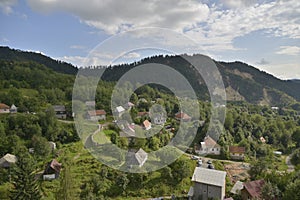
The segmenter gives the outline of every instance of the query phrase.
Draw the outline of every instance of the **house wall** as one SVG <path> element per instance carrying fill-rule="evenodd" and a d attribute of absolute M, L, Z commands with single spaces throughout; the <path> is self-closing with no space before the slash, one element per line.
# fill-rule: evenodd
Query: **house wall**
<path fill-rule="evenodd" d="M 10 113 L 10 109 L 0 109 L 0 113 Z"/>
<path fill-rule="evenodd" d="M 231 159 L 240 160 L 244 160 L 244 154 L 240 153 L 230 153 L 230 155 Z"/>
<path fill-rule="evenodd" d="M 198 150 L 197 153 L 202 154 L 207 154 L 220 155 L 220 147 L 216 148 L 203 148 L 205 149 L 201 148 L 200 148 L 199 152 Z"/>
<path fill-rule="evenodd" d="M 225 187 L 226 186 L 222 187 L 200 183 L 195 182 L 194 187 L 194 194 L 193 199 L 196 200 L 200 199 L 205 200 L 209 200 L 207 199 L 212 198 L 223 199 L 225 195 Z"/>
<path fill-rule="evenodd" d="M 241 192 L 242 200 L 245 200 L 252 199 L 251 195 L 250 195 L 246 189 L 242 189 Z"/>

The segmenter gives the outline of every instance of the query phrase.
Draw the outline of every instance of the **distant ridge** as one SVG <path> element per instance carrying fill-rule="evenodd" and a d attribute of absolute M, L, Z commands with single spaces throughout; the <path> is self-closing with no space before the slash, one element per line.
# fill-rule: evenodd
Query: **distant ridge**
<path fill-rule="evenodd" d="M 60 73 L 71 74 L 76 74 L 78 69 L 72 65 L 72 64 L 61 61 L 55 60 L 47 56 L 43 55 L 39 53 L 24 51 L 8 48 L 10 47 L 0 46 L 0 58 L 1 60 L 12 61 L 33 61 L 37 63 L 42 64 L 49 68 L 54 70 L 55 71 Z"/>

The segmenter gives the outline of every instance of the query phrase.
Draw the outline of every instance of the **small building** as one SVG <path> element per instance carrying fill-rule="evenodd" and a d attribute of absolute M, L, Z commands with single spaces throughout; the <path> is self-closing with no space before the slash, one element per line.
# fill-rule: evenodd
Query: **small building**
<path fill-rule="evenodd" d="M 143 111 L 145 112 L 138 112 L 137 114 L 137 118 L 146 117 L 150 116 L 149 115 L 149 112 Z"/>
<path fill-rule="evenodd" d="M 65 106 L 63 105 L 54 105 L 53 108 L 55 112 L 56 117 L 59 119 L 66 119 L 67 116 Z"/>
<path fill-rule="evenodd" d="M 10 107 L 7 105 L 3 103 L 0 103 L 0 113 L 10 113 Z"/>
<path fill-rule="evenodd" d="M 189 191 L 188 195 L 189 199 L 197 200 L 198 199 L 206 200 L 211 199 L 224 199 L 225 195 L 226 177 L 226 172 L 217 170 L 213 170 L 200 167 L 196 167 L 194 171 L 194 173 L 192 177 L 192 181 L 194 185 Z"/>
<path fill-rule="evenodd" d="M 10 108 L 10 113 L 17 113 L 17 109 L 18 109 L 13 103 L 12 106 Z"/>
<path fill-rule="evenodd" d="M 145 130 L 150 130 L 151 128 L 151 122 L 150 122 L 147 120 L 146 119 L 143 123 L 143 126 Z"/>
<path fill-rule="evenodd" d="M 8 153 L 0 159 L 0 167 L 7 168 L 11 167 L 11 165 L 15 164 L 17 161 L 17 157 L 14 155 Z"/>
<path fill-rule="evenodd" d="M 127 156 L 127 166 L 130 167 L 131 167 L 135 166 L 142 167 L 147 160 L 148 158 L 148 154 L 141 148 L 137 151 L 133 149 L 129 150 Z"/>
<path fill-rule="evenodd" d="M 122 106 L 118 106 L 117 108 L 116 106 L 115 113 L 116 113 L 118 117 L 121 117 L 122 115 L 125 111 L 124 107 Z"/>
<path fill-rule="evenodd" d="M 260 141 L 263 143 L 266 143 L 266 141 L 264 137 L 260 137 Z"/>
<path fill-rule="evenodd" d="M 179 121 L 187 122 L 191 120 L 191 117 L 187 114 L 181 111 L 175 114 L 175 119 Z"/>
<path fill-rule="evenodd" d="M 62 164 L 57 161 L 57 160 L 54 159 L 48 163 L 44 171 L 43 176 L 43 180 L 51 180 L 59 178 L 60 173 L 62 165 Z"/>
<path fill-rule="evenodd" d="M 104 120 L 106 120 L 106 114 L 105 110 L 91 110 L 93 111 L 88 111 L 88 118 L 93 121 Z"/>
<path fill-rule="evenodd" d="M 244 183 L 243 185 L 244 185 L 243 189 L 241 191 L 241 195 L 243 200 L 255 199 L 258 200 L 262 199 L 261 196 L 261 192 L 263 187 L 265 183 L 266 182 L 262 179 L 260 180 L 258 180 Z"/>
<path fill-rule="evenodd" d="M 165 118 L 164 114 L 157 114 L 159 113 L 155 114 L 152 118 L 154 124 L 159 125 L 164 125 L 162 124 L 166 123 L 166 116 Z"/>
<path fill-rule="evenodd" d="M 213 155 L 220 155 L 220 151 L 221 147 L 219 144 L 217 144 L 215 140 L 213 140 L 209 135 L 205 137 L 203 142 L 200 142 L 200 149 L 196 151 L 196 153 L 204 155 L 208 154 Z"/>
<path fill-rule="evenodd" d="M 240 195 L 241 193 L 241 191 L 243 188 L 244 187 L 243 182 L 239 181 L 237 181 L 232 188 L 230 192 L 233 194 L 237 194 Z"/>
<path fill-rule="evenodd" d="M 231 159 L 238 160 L 244 160 L 245 154 L 245 147 L 234 146 L 230 146 L 229 149 Z"/>
<path fill-rule="evenodd" d="M 130 110 L 133 106 L 134 108 L 134 104 L 130 102 L 127 102 L 126 105 L 125 103 L 123 107 L 127 110 Z"/>
<path fill-rule="evenodd" d="M 96 102 L 94 101 L 86 101 L 85 104 L 88 108 L 90 108 L 94 109 L 96 105 Z"/>

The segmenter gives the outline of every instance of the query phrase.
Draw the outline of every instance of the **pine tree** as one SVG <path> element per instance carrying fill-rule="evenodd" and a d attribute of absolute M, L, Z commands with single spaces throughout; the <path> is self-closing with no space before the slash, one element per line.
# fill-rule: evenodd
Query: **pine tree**
<path fill-rule="evenodd" d="M 37 200 L 41 199 L 42 195 L 41 197 L 40 189 L 34 174 L 35 166 L 32 158 L 25 147 L 24 148 L 20 148 L 20 150 L 18 154 L 17 155 L 18 160 L 16 164 L 12 169 L 11 183 L 13 184 L 13 189 L 11 192 L 11 199 L 14 200 Z"/>

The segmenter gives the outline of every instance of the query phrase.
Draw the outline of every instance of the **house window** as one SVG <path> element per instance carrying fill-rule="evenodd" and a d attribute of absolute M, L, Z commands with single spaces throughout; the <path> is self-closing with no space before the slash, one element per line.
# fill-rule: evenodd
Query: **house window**
<path fill-rule="evenodd" d="M 213 151 L 214 151 L 213 147 L 212 150 Z"/>

